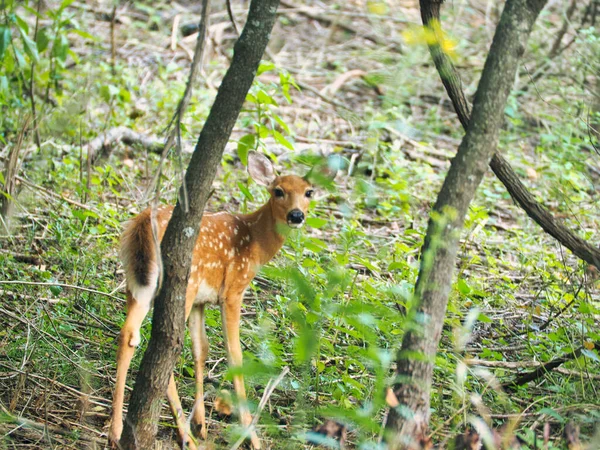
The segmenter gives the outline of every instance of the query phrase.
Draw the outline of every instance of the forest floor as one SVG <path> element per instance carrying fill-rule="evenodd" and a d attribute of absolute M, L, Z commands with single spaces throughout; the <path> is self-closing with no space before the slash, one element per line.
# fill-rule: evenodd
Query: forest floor
<path fill-rule="evenodd" d="M 290 236 L 283 251 L 261 272 L 246 295 L 242 328 L 246 381 L 252 407 L 256 407 L 268 380 L 289 366 L 290 371 L 270 398 L 257 427 L 269 449 L 306 448 L 305 434 L 324 419 L 333 418 L 347 427 L 349 448 L 376 448 L 386 411 L 383 393 L 392 380 L 394 356 L 405 330 L 428 213 L 463 134 L 419 31 L 418 2 L 405 0 L 384 3 L 282 2 L 263 68 L 232 137 L 207 210 L 248 211 L 267 199 L 261 187 L 247 183 L 248 176 L 236 155 L 240 139 L 260 128 L 258 148 L 272 155 L 280 172 L 305 173 L 312 155 L 342 154 L 351 167 L 337 175 L 334 189 L 317 192 L 307 228 Z M 159 140 L 184 90 L 196 36 L 182 37 L 179 27 L 199 22 L 199 2 L 118 5 L 114 19 L 111 1 L 72 2 L 61 14 L 70 20 L 69 57 L 46 102 L 37 99 L 41 146 L 37 149 L 33 133 L 18 134 L 26 127 L 28 98 L 20 108 L 4 108 L 2 160 L 23 136 L 18 194 L 11 223 L 0 227 L 0 448 L 104 448 L 114 386 L 116 339 L 124 319 L 124 281 L 117 250 L 122 223 L 147 206 L 146 197 L 161 158 L 153 148 L 115 144 L 96 149 L 103 154 L 95 161 L 86 162 L 87 143 L 119 125 Z M 480 417 L 495 427 L 509 422 L 530 449 L 549 423 L 553 443 L 568 420 L 575 420 L 588 440 L 600 418 L 600 300 L 596 269 L 584 265 L 525 216 L 491 172 L 485 178 L 467 217 L 436 370 L 432 406 L 432 440 L 442 444 Z M 575 232 L 593 242 L 597 242 L 600 159 L 590 142 L 585 120 L 592 100 L 589 65 L 596 48 L 571 23 L 563 42 L 575 41 L 556 55 L 548 56 L 564 20 L 556 1 L 541 15 L 506 110 L 507 118 L 499 148 L 538 199 Z M 187 161 L 231 57 L 236 35 L 222 3 L 213 1 L 208 43 L 192 100 L 183 122 L 183 153 L 166 158 L 160 183 L 161 202 L 173 203 Z M 460 0 L 444 6 L 444 22 L 468 96 L 474 93 L 499 14 L 495 2 Z M 240 433 L 236 420 L 215 409 L 215 400 L 231 389 L 218 311 L 211 308 L 207 320 L 211 345 L 206 380 L 210 443 L 207 448 L 228 448 Z M 193 366 L 188 339 L 176 375 L 186 412 L 193 400 Z M 164 404 L 157 448 L 176 448 L 174 425 Z M 564 362 L 517 387 L 510 383 L 560 357 Z M 132 385 L 151 327 L 147 319 L 128 383 Z M 235 1 L 232 9 L 241 30 L 247 4 Z M 285 82 L 291 74 L 299 90 Z M 59 6 L 46 1 L 49 12 Z"/>

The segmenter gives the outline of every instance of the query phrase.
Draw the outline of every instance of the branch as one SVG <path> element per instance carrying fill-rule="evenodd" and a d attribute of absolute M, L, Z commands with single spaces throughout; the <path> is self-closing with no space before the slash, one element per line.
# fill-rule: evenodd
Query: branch
<path fill-rule="evenodd" d="M 403 338 L 401 348 L 397 355 L 396 377 L 393 392 L 399 403 L 399 407 L 391 408 L 386 425 L 389 448 L 395 450 L 414 447 L 426 437 L 430 416 L 430 401 L 434 362 L 441 335 L 449 297 L 460 235 L 469 206 L 484 175 L 490 160 L 496 149 L 504 117 L 506 102 L 512 87 L 520 56 L 525 48 L 534 23 L 546 0 L 507 0 L 483 69 L 474 100 L 473 118 L 453 160 L 430 216 L 427 232 L 422 249 L 419 273 L 412 302 L 413 306 L 407 314 L 411 322 Z M 435 33 L 441 34 L 440 26 L 434 26 Z M 438 36 L 440 43 L 443 36 Z"/>
<path fill-rule="evenodd" d="M 102 133 L 92 140 L 87 145 L 92 163 L 96 162 L 99 158 L 108 156 L 114 146 L 121 142 L 130 146 L 139 146 L 144 148 L 153 153 L 159 153 L 164 149 L 164 144 L 159 140 L 155 138 L 138 133 L 127 127 L 123 126 L 119 126 Z"/>
<path fill-rule="evenodd" d="M 181 136 L 181 121 L 189 103 L 192 93 L 192 89 L 199 66 L 202 60 L 208 26 L 208 13 L 210 4 L 210 0 L 203 0 L 200 22 L 198 26 L 198 35 L 186 86 L 184 93 L 172 118 L 167 128 L 167 138 L 162 151 L 159 168 L 156 172 L 154 177 L 147 190 L 145 197 L 147 197 L 152 189 L 156 186 L 156 197 L 159 192 L 158 186 L 159 180 L 162 174 L 162 166 L 171 147 L 176 143 L 178 162 L 183 177 L 183 170 L 181 158 L 182 151 Z M 182 178 L 182 187 L 181 191 L 183 202 L 183 207 L 186 213 L 188 209 L 188 194 L 186 184 Z"/>
<path fill-rule="evenodd" d="M 265 407 L 267 402 L 273 393 L 276 388 L 283 379 L 289 371 L 289 367 L 285 367 L 279 376 L 274 380 L 270 379 L 266 387 L 253 418 L 252 421 L 243 434 L 239 439 L 229 450 L 236 450 L 240 447 L 251 432 L 258 422 L 260 415 Z"/>
<path fill-rule="evenodd" d="M 502 386 L 507 390 L 513 390 L 517 387 L 525 384 L 531 381 L 534 381 L 542 377 L 547 373 L 567 362 L 580 356 L 584 348 L 580 347 L 574 351 L 564 354 L 564 355 L 542 364 L 534 370 L 520 375 L 514 380 L 506 383 Z"/>
<path fill-rule="evenodd" d="M 184 337 L 185 322 L 184 305 L 193 249 L 200 230 L 200 225 L 205 205 L 225 147 L 254 78 L 274 24 L 279 0 L 251 0 L 247 23 L 234 48 L 234 54 L 231 65 L 223 79 L 214 103 L 200 135 L 185 176 L 185 183 L 189 200 L 187 213 L 178 201 L 161 244 L 161 252 L 163 259 L 164 280 L 154 302 L 153 325 L 150 341 L 141 363 L 131 398 L 120 445 L 125 449 L 152 448 L 155 438 L 161 403 L 167 389 L 168 382 L 181 351 Z"/>
<path fill-rule="evenodd" d="M 541 228 L 570 250 L 574 255 L 590 264 L 600 268 L 600 250 L 578 236 L 563 225 L 542 205 L 535 198 L 522 183 L 510 165 L 500 154 L 496 153 L 490 162 L 490 166 L 495 174 L 505 186 L 513 199 Z M 463 91 L 459 74 L 448 55 L 442 49 L 439 43 L 430 43 L 429 47 L 436 67 L 461 123 L 464 129 L 468 129 L 471 115 L 470 108 Z M 440 23 L 440 7 L 444 0 L 420 0 L 421 12 L 423 24 L 432 28 L 437 32 L 441 31 L 441 26 L 432 26 L 436 21 Z M 443 37 L 439 36 L 438 42 L 442 41 Z"/>

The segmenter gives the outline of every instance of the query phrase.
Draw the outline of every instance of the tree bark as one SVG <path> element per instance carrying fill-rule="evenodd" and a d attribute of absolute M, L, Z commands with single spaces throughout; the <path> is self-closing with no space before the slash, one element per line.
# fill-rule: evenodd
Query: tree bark
<path fill-rule="evenodd" d="M 434 361 L 441 334 L 454 268 L 460 234 L 469 205 L 496 149 L 499 133 L 503 122 L 506 100 L 513 84 L 520 57 L 523 53 L 534 23 L 546 0 L 508 0 L 497 28 L 475 97 L 472 118 L 456 156 L 452 163 L 432 212 L 423 248 L 420 270 L 415 290 L 414 305 L 410 313 L 415 325 L 406 332 L 397 358 L 396 381 L 393 390 L 401 406 L 391 409 L 386 425 L 390 447 L 394 449 L 416 447 L 420 439 L 424 438 L 429 422 L 430 394 Z"/>
<path fill-rule="evenodd" d="M 600 249 L 590 244 L 563 225 L 542 205 L 535 198 L 523 184 L 508 162 L 500 154 L 495 153 L 491 160 L 490 165 L 494 173 L 504 185 L 515 202 L 537 223 L 549 234 L 566 247 L 576 256 L 590 264 L 600 268 Z M 450 58 L 437 43 L 431 43 L 429 47 L 435 64 L 447 92 L 453 104 L 459 119 L 464 129 L 467 130 L 471 116 L 470 108 L 463 91 L 460 77 Z M 440 8 L 444 0 L 420 0 L 421 13 L 423 24 L 430 27 L 437 33 L 441 32 L 441 27 L 431 25 L 440 21 Z M 438 40 L 440 43 L 443 37 L 438 35 Z"/>
<path fill-rule="evenodd" d="M 242 33 L 235 45 L 232 63 L 223 80 L 214 103 L 200 135 L 185 176 L 185 183 L 188 195 L 188 213 L 184 212 L 178 200 L 161 245 L 164 281 L 154 302 L 153 325 L 150 341 L 141 363 L 131 398 L 120 445 L 125 449 L 151 449 L 154 442 L 159 414 L 170 376 L 182 349 L 185 326 L 184 310 L 186 290 L 193 250 L 198 234 L 205 204 L 225 147 L 251 85 L 268 42 L 275 19 L 279 0 L 252 0 L 246 24 Z"/>

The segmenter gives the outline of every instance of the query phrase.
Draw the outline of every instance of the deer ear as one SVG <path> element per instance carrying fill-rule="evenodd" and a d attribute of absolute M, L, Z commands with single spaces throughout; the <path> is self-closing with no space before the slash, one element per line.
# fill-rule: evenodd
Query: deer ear
<path fill-rule="evenodd" d="M 270 160 L 262 154 L 255 151 L 250 151 L 248 154 L 248 172 L 254 181 L 263 186 L 269 186 L 274 181 L 276 177 L 274 168 Z"/>

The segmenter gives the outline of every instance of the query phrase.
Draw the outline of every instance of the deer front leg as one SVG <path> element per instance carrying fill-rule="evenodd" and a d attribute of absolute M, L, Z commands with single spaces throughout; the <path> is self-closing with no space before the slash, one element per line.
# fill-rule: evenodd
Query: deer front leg
<path fill-rule="evenodd" d="M 239 330 L 241 315 L 241 309 L 242 293 L 234 296 L 228 296 L 221 306 L 225 342 L 229 360 L 229 364 L 234 367 L 241 367 L 243 358 L 242 351 L 240 343 Z M 246 402 L 246 394 L 242 375 L 234 375 L 233 380 L 236 393 L 239 403 L 239 407 L 241 422 L 245 427 L 249 427 L 252 421 L 252 417 L 248 409 Z M 250 437 L 253 448 L 257 450 L 261 448 L 260 442 L 255 430 L 250 430 Z"/>
<path fill-rule="evenodd" d="M 205 304 L 194 305 L 191 311 L 189 318 L 189 324 L 195 368 L 195 383 L 196 389 L 195 398 L 195 402 L 192 415 L 192 422 L 194 425 L 194 432 L 196 436 L 200 435 L 203 439 L 207 439 L 207 430 L 205 414 L 204 394 L 203 387 L 203 374 L 209 346 L 205 325 Z"/>

